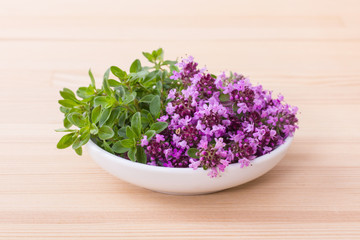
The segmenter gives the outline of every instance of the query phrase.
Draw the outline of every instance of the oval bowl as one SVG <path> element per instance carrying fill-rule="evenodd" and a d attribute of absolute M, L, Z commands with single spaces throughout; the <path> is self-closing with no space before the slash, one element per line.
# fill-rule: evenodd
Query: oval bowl
<path fill-rule="evenodd" d="M 222 172 L 220 177 L 210 178 L 207 171 L 200 168 L 196 170 L 189 168 L 171 168 L 142 164 L 125 159 L 112 154 L 102 149 L 90 140 L 86 146 L 89 153 L 93 160 L 104 169 L 113 175 L 124 181 L 144 188 L 163 193 L 181 195 L 191 195 L 211 193 L 234 187 L 248 182 L 261 176 L 273 168 L 285 155 L 294 137 L 288 137 L 283 144 L 279 146 L 274 150 L 269 153 L 255 159 L 251 161 L 251 166 L 241 168 L 239 163 L 231 164 Z"/>

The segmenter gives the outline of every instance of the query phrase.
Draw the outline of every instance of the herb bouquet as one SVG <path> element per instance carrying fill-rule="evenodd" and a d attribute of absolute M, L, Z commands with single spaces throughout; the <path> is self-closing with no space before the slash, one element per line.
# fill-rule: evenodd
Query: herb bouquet
<path fill-rule="evenodd" d="M 61 138 L 57 146 L 61 149 L 71 146 L 77 154 L 82 155 L 82 146 L 90 140 L 108 152 L 139 163 L 172 168 L 198 168 L 209 169 L 209 176 L 216 177 L 230 164 L 239 162 L 241 167 L 249 166 L 252 160 L 270 152 L 283 143 L 287 137 L 292 136 L 297 128 L 297 108 L 284 103 L 282 95 L 273 98 L 271 92 L 263 89 L 261 85 L 253 86 L 247 77 L 235 73 L 215 75 L 208 73 L 205 68 L 200 68 L 191 56 L 179 61 L 164 60 L 162 49 L 142 53 L 152 65 L 151 67 L 143 66 L 137 58 L 131 65 L 129 72 L 113 66 L 105 72 L 101 88 L 97 88 L 91 71 L 89 71 L 91 83 L 88 87 L 80 87 L 75 93 L 65 87 L 61 92 L 60 111 L 64 113 L 64 128 L 56 131 L 68 133 Z"/>

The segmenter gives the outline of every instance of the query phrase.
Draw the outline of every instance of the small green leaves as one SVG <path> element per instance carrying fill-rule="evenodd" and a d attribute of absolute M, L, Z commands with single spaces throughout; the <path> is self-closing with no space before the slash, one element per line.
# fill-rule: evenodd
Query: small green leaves
<path fill-rule="evenodd" d="M 113 108 L 111 112 L 110 116 L 107 120 L 105 124 L 112 127 L 118 119 L 120 115 L 121 111 L 121 108 L 119 107 L 115 107 L 117 108 Z"/>
<path fill-rule="evenodd" d="M 105 73 L 103 79 L 103 88 L 105 92 L 108 96 L 112 95 L 112 91 L 110 87 L 109 86 L 108 80 L 109 78 L 110 69 L 108 69 Z"/>
<path fill-rule="evenodd" d="M 141 98 L 139 102 L 150 103 L 152 101 L 155 96 L 151 94 L 147 95 L 146 95 L 142 98 Z"/>
<path fill-rule="evenodd" d="M 161 105 L 160 101 L 160 97 L 158 95 L 154 97 L 150 103 L 150 111 L 153 116 L 157 117 L 159 115 L 160 111 L 160 105 Z"/>
<path fill-rule="evenodd" d="M 135 132 L 134 132 L 130 126 L 127 126 L 126 129 L 126 136 L 130 139 L 136 139 L 137 136 Z"/>
<path fill-rule="evenodd" d="M 81 136 L 76 139 L 72 146 L 72 147 L 75 151 L 78 147 L 79 148 L 84 145 L 88 142 L 90 138 L 90 133 L 88 132 L 86 132 L 81 135 Z"/>
<path fill-rule="evenodd" d="M 147 140 L 149 141 L 156 133 L 156 131 L 154 130 L 149 130 L 145 132 L 146 137 L 147 135 Z"/>
<path fill-rule="evenodd" d="M 145 164 L 147 161 L 147 157 L 143 147 L 139 146 L 137 146 L 135 155 L 137 163 L 138 162 L 143 163 Z"/>
<path fill-rule="evenodd" d="M 95 92 L 94 90 L 95 90 L 91 84 L 89 87 L 80 87 L 76 92 L 79 97 L 83 99 L 85 99 L 89 98 L 93 96 Z"/>
<path fill-rule="evenodd" d="M 156 53 L 154 54 L 155 51 L 153 51 L 153 55 L 157 60 L 162 61 L 163 59 L 163 57 L 164 53 L 162 48 L 158 48 L 160 49 L 156 50 Z"/>
<path fill-rule="evenodd" d="M 95 83 L 95 79 L 91 71 L 91 69 L 89 69 L 88 73 L 90 77 L 91 81 L 91 84 L 94 89 L 96 88 Z"/>
<path fill-rule="evenodd" d="M 75 149 L 75 151 L 80 157 L 82 154 L 82 147 L 78 147 L 80 148 Z"/>
<path fill-rule="evenodd" d="M 167 128 L 168 124 L 167 122 L 157 122 L 153 124 L 152 124 L 150 128 L 152 130 L 156 131 L 156 133 L 160 133 L 162 131 L 166 128 Z"/>
<path fill-rule="evenodd" d="M 113 74 L 121 80 L 124 80 L 127 76 L 126 72 L 115 66 L 112 66 L 110 69 Z"/>
<path fill-rule="evenodd" d="M 132 62 L 129 72 L 124 71 L 118 67 L 114 66 L 110 67 L 104 74 L 101 88 L 96 88 L 94 76 L 90 68 L 88 72 L 91 82 L 88 86 L 80 86 L 75 93 L 71 89 L 65 88 L 59 92 L 63 99 L 59 100 L 60 110 L 64 115 L 63 124 L 65 128 L 57 130 L 67 134 L 61 138 L 58 144 L 58 148 L 65 148 L 71 146 L 77 154 L 82 155 L 82 146 L 89 141 L 90 137 L 101 147 L 110 153 L 125 154 L 133 161 L 146 163 L 146 155 L 144 150 L 140 145 L 140 141 L 145 134 L 149 140 L 166 128 L 168 124 L 165 122 L 156 122 L 167 102 L 161 104 L 161 99 L 167 99 L 167 89 L 174 88 L 179 89 L 183 86 L 174 83 L 169 77 L 172 71 L 178 68 L 173 65 L 177 62 L 168 60 L 164 61 L 163 50 L 160 48 L 151 52 L 143 52 L 143 55 L 150 61 L 152 66 L 143 66 L 138 58 Z M 110 71 L 112 74 L 114 79 L 109 79 Z"/>
<path fill-rule="evenodd" d="M 119 117 L 119 119 L 118 126 L 123 127 L 128 116 L 127 111 L 122 111 Z"/>
<path fill-rule="evenodd" d="M 98 134 L 98 129 L 96 125 L 97 124 L 92 123 L 90 128 L 90 132 L 93 136 L 94 135 Z"/>
<path fill-rule="evenodd" d="M 142 52 L 143 55 L 152 63 L 154 63 L 155 58 L 153 57 L 151 53 L 146 52 Z"/>
<path fill-rule="evenodd" d="M 107 120 L 109 119 L 111 112 L 111 108 L 106 108 L 108 109 L 104 109 L 101 113 L 99 121 L 99 125 L 100 127 L 104 125 Z"/>
<path fill-rule="evenodd" d="M 131 121 L 131 126 L 132 130 L 136 133 L 137 136 L 140 136 L 141 134 L 141 128 L 142 130 L 141 121 L 141 116 L 140 112 L 137 112 L 132 116 Z"/>
<path fill-rule="evenodd" d="M 126 94 L 124 98 L 124 104 L 128 104 L 133 101 L 135 100 L 136 96 L 136 92 L 131 92 L 133 93 Z"/>
<path fill-rule="evenodd" d="M 131 159 L 129 160 L 136 161 L 136 155 L 135 157 L 137 149 L 134 147 L 132 147 L 128 152 L 128 157 Z"/>
<path fill-rule="evenodd" d="M 57 148 L 60 149 L 64 149 L 72 145 L 76 138 L 74 138 L 75 133 L 70 133 L 65 135 L 64 135 L 60 140 L 57 145 Z"/>
<path fill-rule="evenodd" d="M 81 114 L 76 112 L 69 114 L 67 118 L 71 124 L 72 124 L 80 128 L 84 127 L 87 123 L 87 121 L 85 117 Z"/>
<path fill-rule="evenodd" d="M 101 105 L 100 105 L 96 107 L 92 110 L 91 117 L 91 121 L 96 124 L 100 119 L 101 107 Z"/>
<path fill-rule="evenodd" d="M 108 126 L 105 125 L 103 126 L 99 129 L 98 134 L 100 139 L 105 140 L 112 138 L 114 136 L 114 132 L 113 129 Z"/>
<path fill-rule="evenodd" d="M 135 146 L 135 143 L 133 139 L 125 139 L 120 141 L 123 147 L 127 148 L 131 148 Z"/>
<path fill-rule="evenodd" d="M 112 106 L 116 101 L 117 100 L 113 98 L 108 96 L 98 96 L 94 98 L 94 105 L 95 107 L 100 105 L 104 108 L 108 108 Z"/>
<path fill-rule="evenodd" d="M 65 100 L 59 100 L 58 103 L 65 107 L 67 107 L 71 108 L 78 105 L 78 103 L 72 100 L 68 99 L 63 99 Z"/>
<path fill-rule="evenodd" d="M 73 101 L 77 102 L 76 96 L 75 95 L 73 91 L 67 88 L 64 88 L 61 92 L 60 90 L 60 95 L 65 99 L 73 100 Z"/>
<path fill-rule="evenodd" d="M 139 59 L 136 59 L 131 65 L 130 69 L 130 73 L 136 73 L 141 71 L 142 67 L 141 68 L 141 63 Z"/>
<path fill-rule="evenodd" d="M 64 127 L 68 129 L 73 125 L 67 118 L 66 116 L 63 121 L 63 123 Z"/>
<path fill-rule="evenodd" d="M 123 85 L 119 82 L 113 79 L 109 79 L 108 82 L 109 86 L 112 87 L 118 87 Z"/>
<path fill-rule="evenodd" d="M 117 153 L 124 153 L 128 151 L 129 151 L 130 148 L 127 148 L 122 145 L 121 141 L 117 141 L 112 147 L 112 150 Z"/>
<path fill-rule="evenodd" d="M 125 127 L 121 127 L 118 131 L 117 133 L 119 137 L 124 138 L 126 138 L 127 137 L 126 132 L 126 130 L 127 126 L 123 126 Z"/>
<path fill-rule="evenodd" d="M 61 129 L 57 129 L 54 131 L 59 132 L 75 132 L 76 130 L 69 129 L 63 128 Z"/>
<path fill-rule="evenodd" d="M 188 149 L 187 153 L 189 157 L 197 159 L 200 157 L 195 154 L 199 151 L 199 150 L 195 148 L 191 148 L 189 149 Z"/>

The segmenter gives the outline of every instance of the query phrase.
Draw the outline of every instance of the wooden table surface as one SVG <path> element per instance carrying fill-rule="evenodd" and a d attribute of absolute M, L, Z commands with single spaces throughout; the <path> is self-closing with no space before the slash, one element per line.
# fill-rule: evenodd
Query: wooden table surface
<path fill-rule="evenodd" d="M 182 0 L 175 5 L 174 1 L 118 1 L 114 0 L 90 1 L 57 0 L 11 1 L 2 0 L 0 10 L 0 192 L 0 239 L 103 239 L 267 239 L 360 239 L 360 48 L 360 2 L 355 0 L 243 1 L 232 0 L 214 1 Z M 266 175 L 247 184 L 214 194 L 197 196 L 174 196 L 157 193 L 134 186 L 117 179 L 98 167 L 85 152 L 83 157 L 77 157 L 71 149 L 57 150 L 55 145 L 62 135 L 53 131 L 61 126 L 62 115 L 58 110 L 59 90 L 64 87 L 75 88 L 89 83 L 87 72 L 90 66 L 98 79 L 109 66 L 116 65 L 128 68 L 133 59 L 141 57 L 141 51 L 148 51 L 163 46 L 166 56 L 173 59 L 189 54 L 216 74 L 223 70 L 234 70 L 249 76 L 251 80 L 284 95 L 287 102 L 300 108 L 300 128 L 285 159 Z"/>

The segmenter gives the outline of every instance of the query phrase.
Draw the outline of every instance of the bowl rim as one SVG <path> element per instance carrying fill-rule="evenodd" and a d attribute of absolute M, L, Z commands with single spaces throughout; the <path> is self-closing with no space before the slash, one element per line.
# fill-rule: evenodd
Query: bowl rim
<path fill-rule="evenodd" d="M 129 167 L 140 168 L 148 170 L 160 171 L 164 171 L 169 172 L 169 171 L 178 172 L 201 171 L 209 171 L 202 168 L 194 169 L 189 167 L 187 168 L 181 168 L 157 166 L 140 163 L 129 160 L 118 156 L 107 151 L 100 147 L 90 139 L 86 145 L 87 148 L 95 148 L 99 152 L 111 158 L 111 159 Z M 276 148 L 270 152 L 254 159 L 250 161 L 256 164 L 264 162 L 270 159 L 269 156 L 274 155 L 283 151 L 290 145 L 293 140 L 294 136 L 288 136 L 283 143 Z M 225 168 L 240 168 L 241 163 L 232 163 Z"/>

